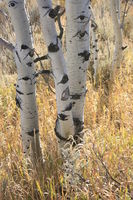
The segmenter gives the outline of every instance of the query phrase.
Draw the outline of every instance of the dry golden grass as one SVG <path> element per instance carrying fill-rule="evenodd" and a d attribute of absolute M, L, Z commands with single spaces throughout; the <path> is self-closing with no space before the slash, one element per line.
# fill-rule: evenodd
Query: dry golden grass
<path fill-rule="evenodd" d="M 22 151 L 20 133 L 20 128 L 19 111 L 16 107 L 15 102 L 15 89 L 14 84 L 16 81 L 15 67 L 13 61 L 6 57 L 7 53 L 5 50 L 1 54 L 2 58 L 0 62 L 1 75 L 0 88 L 0 200 L 42 200 L 46 199 L 51 200 L 64 200 L 69 199 L 80 200 L 95 200 L 99 199 L 108 200 L 133 200 L 133 68 L 133 47 L 131 34 L 127 34 L 127 26 L 125 32 L 124 43 L 129 46 L 123 53 L 123 60 L 120 68 L 115 78 L 113 88 L 110 94 L 106 96 L 104 90 L 106 85 L 101 77 L 99 83 L 99 87 L 96 91 L 88 79 L 87 84 L 88 92 L 86 97 L 85 116 L 85 131 L 84 144 L 78 147 L 80 151 L 79 155 L 75 161 L 74 166 L 77 171 L 82 177 L 80 181 L 73 186 L 73 190 L 68 187 L 66 193 L 60 195 L 61 191 L 61 186 L 63 182 L 64 173 L 62 169 L 62 160 L 58 151 L 58 146 L 56 138 L 53 131 L 55 126 L 56 112 L 55 95 L 50 92 L 48 86 L 40 76 L 37 81 L 37 99 L 39 114 L 40 131 L 42 147 L 45 159 L 45 167 L 43 175 L 41 171 L 35 172 L 32 168 L 29 172 L 24 161 Z M 102 3 L 95 4 L 96 21 L 99 26 L 98 32 L 99 38 L 99 67 L 103 69 L 111 66 L 111 62 L 113 51 L 113 33 L 111 21 L 105 0 L 102 0 Z M 33 8 L 29 8 L 33 21 L 33 25 L 35 45 L 37 51 L 40 55 L 44 55 L 46 51 L 39 26 L 38 17 L 35 4 Z M 4 22 L 8 35 L 2 30 L 1 35 L 7 39 L 14 41 L 14 36 L 12 33 L 12 27 L 6 22 Z M 100 9 L 103 4 L 105 8 L 104 19 L 102 19 Z M 127 20 L 130 22 L 132 18 L 130 13 Z M 110 58 L 108 52 L 108 42 L 110 50 Z M 49 67 L 49 63 L 44 63 L 45 67 Z M 75 155 L 75 151 L 72 149 L 71 154 Z M 2 22 L 3 18 L 1 15 L 0 19 Z M 35 67 L 39 68 L 39 65 Z"/>

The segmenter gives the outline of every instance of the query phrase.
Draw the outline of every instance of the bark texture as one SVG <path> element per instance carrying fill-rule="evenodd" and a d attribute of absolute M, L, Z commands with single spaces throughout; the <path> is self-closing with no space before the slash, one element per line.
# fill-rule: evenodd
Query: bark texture
<path fill-rule="evenodd" d="M 74 135 L 74 128 L 72 114 L 71 109 L 72 111 L 73 104 L 70 100 L 69 84 L 69 80 L 66 68 L 66 65 L 63 53 L 62 51 L 60 37 L 58 37 L 55 26 L 55 18 L 57 17 L 60 7 L 58 6 L 53 9 L 51 0 L 37 0 L 40 14 L 40 17 L 44 38 L 48 48 L 48 54 L 51 60 L 52 68 L 55 84 L 56 93 L 57 109 L 58 114 L 56 123 L 55 132 L 58 138 L 62 140 L 64 140 L 70 136 L 70 135 Z"/>
<path fill-rule="evenodd" d="M 89 8 L 90 1 L 88 0 L 67 0 L 66 3 L 66 15 L 67 19 L 66 34 L 66 47 L 67 51 L 66 56 L 67 65 L 69 81 L 70 93 L 71 102 L 76 104 L 73 106 L 72 111 L 75 127 L 76 134 L 82 131 L 84 122 L 84 108 L 86 92 L 86 77 L 88 66 L 89 59 L 90 55 L 89 44 L 89 32 L 90 10 L 90 6 Z"/>
<path fill-rule="evenodd" d="M 8 7 L 8 9 L 14 29 L 16 37 L 16 44 L 14 52 L 15 61 L 17 66 L 17 70 L 18 76 L 16 87 L 16 104 L 19 108 L 20 110 L 21 122 L 21 134 L 22 138 L 23 150 L 27 158 L 28 157 L 29 157 L 33 160 L 36 155 L 37 159 L 41 159 L 41 152 L 39 136 L 38 115 L 37 111 L 35 91 L 35 82 L 36 84 L 35 75 L 35 71 L 33 62 L 34 50 L 32 44 L 31 30 L 30 29 L 29 22 L 25 8 L 24 1 L 25 0 L 16 0 L 14 1 L 6 0 Z"/>
<path fill-rule="evenodd" d="M 94 79 L 96 79 L 97 72 L 98 68 L 98 50 L 99 52 L 98 48 L 98 44 L 96 43 L 98 43 L 97 34 L 96 36 L 97 24 L 95 23 L 95 19 L 92 8 L 90 6 L 91 10 L 90 8 L 91 16 L 91 30 L 92 44 L 92 50 L 93 54 L 94 66 L 93 64 L 94 72 Z"/>
<path fill-rule="evenodd" d="M 113 25 L 114 32 L 115 36 L 115 47 L 113 61 L 113 66 L 112 64 L 113 70 L 112 68 L 113 72 L 114 73 L 115 73 L 115 69 L 120 67 L 121 62 L 122 58 L 122 31 L 120 27 L 121 26 L 120 23 L 120 4 L 119 0 L 110 0 L 110 8 L 112 17 Z"/>

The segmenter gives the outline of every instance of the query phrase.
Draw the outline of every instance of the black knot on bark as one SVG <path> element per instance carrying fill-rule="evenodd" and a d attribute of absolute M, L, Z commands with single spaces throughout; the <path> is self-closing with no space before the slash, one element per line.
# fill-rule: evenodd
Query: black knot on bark
<path fill-rule="evenodd" d="M 67 117 L 69 116 L 64 114 L 60 113 L 62 114 L 58 114 L 58 119 L 63 120 L 61 121 L 65 121 L 69 119 Z"/>
<path fill-rule="evenodd" d="M 60 6 L 58 5 L 53 9 L 51 9 L 49 13 L 49 17 L 54 18 L 57 16 L 60 9 Z"/>
<path fill-rule="evenodd" d="M 81 15 L 78 17 L 80 20 L 84 20 L 85 18 L 85 16 L 83 15 Z"/>
<path fill-rule="evenodd" d="M 29 49 L 29 47 L 27 45 L 23 44 L 21 46 L 22 51 L 23 50 Z"/>
<path fill-rule="evenodd" d="M 48 47 L 48 51 L 52 53 L 59 51 L 59 47 L 58 44 L 51 43 Z"/>

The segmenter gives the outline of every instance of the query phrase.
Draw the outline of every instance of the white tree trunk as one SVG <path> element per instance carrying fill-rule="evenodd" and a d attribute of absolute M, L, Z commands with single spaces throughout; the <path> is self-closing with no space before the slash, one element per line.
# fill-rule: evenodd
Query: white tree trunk
<path fill-rule="evenodd" d="M 97 25 L 95 22 L 95 18 L 91 7 L 91 11 L 90 9 L 91 13 L 91 29 L 92 43 L 92 50 L 93 54 L 94 66 L 93 64 L 94 68 L 93 66 L 94 70 L 94 78 L 96 78 L 96 76 L 98 68 L 98 45 L 97 44 L 98 40 L 96 35 Z"/>
<path fill-rule="evenodd" d="M 115 69 L 120 67 L 121 62 L 122 58 L 122 31 L 120 27 L 120 5 L 118 1 L 114 0 L 110 0 L 110 8 L 112 17 L 113 25 L 114 32 L 115 36 L 115 47 L 113 61 L 113 66 L 112 64 L 113 69 L 112 69 L 114 74 Z"/>
<path fill-rule="evenodd" d="M 36 84 L 35 75 L 35 71 L 33 62 L 34 50 L 33 51 L 31 32 L 28 19 L 27 16 L 24 3 L 24 0 L 17 0 L 13 1 L 7 0 L 6 1 L 8 5 L 8 10 L 11 17 L 11 21 L 13 25 L 16 37 L 16 45 L 14 53 L 15 61 L 17 66 L 18 78 L 16 86 L 16 103 L 19 108 L 20 108 L 21 124 L 21 132 L 22 138 L 23 150 L 26 156 L 31 157 L 32 160 L 35 155 L 33 154 L 36 154 L 36 156 L 41 156 L 41 151 L 39 137 L 38 116 L 36 103 L 35 90 L 35 82 Z"/>
<path fill-rule="evenodd" d="M 52 8 L 52 4 L 51 0 L 37 0 L 39 8 L 40 15 L 43 34 L 48 48 L 48 53 L 51 60 L 53 74 L 55 83 L 56 93 L 57 108 L 58 116 L 57 118 L 55 131 L 57 136 L 62 140 L 69 137 L 70 135 L 74 135 L 74 128 L 72 114 L 71 110 L 73 105 L 70 101 L 69 90 L 69 82 L 67 73 L 66 68 L 66 66 L 63 53 L 61 47 L 61 42 L 57 35 L 56 29 L 55 26 L 55 21 L 56 11 Z"/>
<path fill-rule="evenodd" d="M 86 76 L 88 67 L 88 63 L 90 54 L 89 45 L 89 27 L 90 13 L 90 9 L 88 9 L 90 2 L 89 0 L 66 0 L 66 15 L 67 19 L 66 34 L 66 46 L 67 52 L 66 57 L 67 65 L 69 80 L 70 92 L 71 102 L 75 104 L 72 110 L 73 117 L 76 131 L 76 133 L 82 131 L 84 122 L 84 109 L 86 90 Z"/>

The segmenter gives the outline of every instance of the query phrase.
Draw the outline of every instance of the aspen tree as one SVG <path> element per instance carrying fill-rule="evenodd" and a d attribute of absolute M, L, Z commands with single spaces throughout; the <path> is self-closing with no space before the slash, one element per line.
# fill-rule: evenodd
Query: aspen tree
<path fill-rule="evenodd" d="M 113 70 L 112 68 L 112 73 L 115 73 L 116 68 L 120 67 L 121 62 L 122 58 L 122 31 L 120 25 L 121 27 L 120 22 L 120 0 L 110 0 L 110 7 L 111 13 L 113 24 L 114 33 L 115 37 L 115 46 L 113 60 L 112 66 Z"/>
<path fill-rule="evenodd" d="M 17 68 L 18 77 L 16 87 L 16 104 L 19 108 L 20 110 L 21 124 L 21 132 L 23 148 L 24 153 L 26 157 L 30 157 L 32 161 L 33 161 L 35 165 L 36 159 L 38 160 L 42 159 L 40 143 L 39 134 L 38 115 L 36 102 L 35 89 L 35 85 L 36 81 L 34 63 L 33 61 L 34 55 L 33 43 L 31 33 L 29 22 L 25 8 L 24 0 L 16 0 L 14 1 L 10 0 L 6 0 L 7 6 L 8 4 L 8 9 L 11 19 L 12 25 L 13 25 L 16 37 L 16 44 L 14 48 L 12 48 L 13 50 L 15 60 Z M 8 43 L 3 40 L 3 46 L 5 42 L 5 46 L 9 44 Z M 10 47 L 12 47 L 11 44 Z M 2 39 L 1 42 L 2 44 Z"/>
<path fill-rule="evenodd" d="M 77 134 L 83 130 L 84 122 L 84 108 L 86 92 L 87 92 L 86 87 L 86 78 L 90 54 L 89 43 L 89 28 L 90 14 L 91 16 L 90 9 L 90 5 L 89 7 L 90 1 L 88 0 L 66 0 L 66 18 L 67 22 L 66 29 L 66 60 L 68 73 L 69 81 L 70 92 L 71 102 L 74 102 L 75 104 L 72 110 L 73 117 L 76 133 Z"/>
<path fill-rule="evenodd" d="M 58 112 L 56 123 L 55 131 L 56 135 L 60 140 L 65 141 L 70 135 L 74 135 L 74 130 L 73 119 L 71 110 L 74 105 L 72 101 L 70 101 L 69 80 L 68 74 L 67 72 L 66 65 L 61 45 L 61 34 L 59 37 L 57 34 L 55 24 L 55 19 L 57 16 L 60 9 L 60 6 L 56 6 L 53 10 L 51 0 L 37 0 L 38 5 L 40 14 L 40 19 L 42 27 L 42 29 L 44 37 L 48 50 L 48 54 L 50 58 L 52 66 L 52 71 L 55 83 L 56 94 L 57 108 L 57 114 Z"/>

